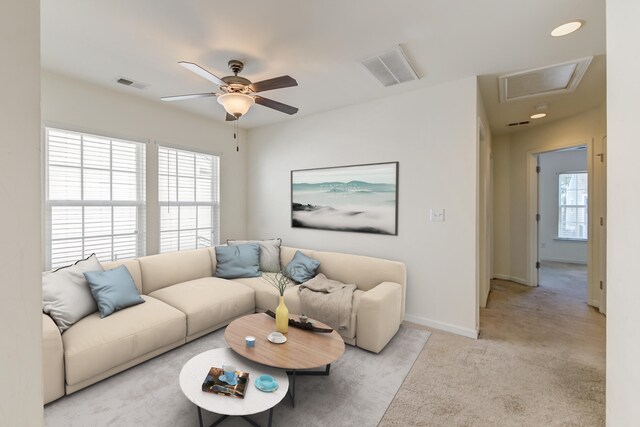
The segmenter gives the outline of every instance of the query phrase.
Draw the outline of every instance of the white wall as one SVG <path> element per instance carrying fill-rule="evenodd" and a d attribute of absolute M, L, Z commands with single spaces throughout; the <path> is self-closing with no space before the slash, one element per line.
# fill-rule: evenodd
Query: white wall
<path fill-rule="evenodd" d="M 9 0 L 2 2 L 0 9 L 0 54 L 4 59 L 0 74 L 0 127 L 2 134 L 0 145 L 0 199 L 2 203 L 0 210 L 0 255 L 3 265 L 0 281 L 2 296 L 0 302 L 0 424 L 8 426 L 37 426 L 42 424 L 42 364 L 41 347 L 42 325 L 41 317 L 40 228 L 40 80 L 39 0 Z"/>
<path fill-rule="evenodd" d="M 598 152 L 598 145 L 605 133 L 603 116 L 604 108 L 596 108 L 571 117 L 509 134 L 494 137 L 493 147 L 494 159 L 494 277 L 508 279 L 524 284 L 528 283 L 527 235 L 528 231 L 527 194 L 527 160 L 532 153 L 539 153 L 594 142 L 594 151 Z M 597 188 L 590 182 L 591 188 Z M 590 304 L 595 301 L 590 297 Z"/>
<path fill-rule="evenodd" d="M 221 243 L 230 238 L 245 238 L 246 186 L 246 131 L 240 131 L 240 151 L 236 152 L 232 125 L 182 111 L 172 106 L 154 102 L 118 91 L 88 83 L 50 72 L 42 71 L 42 118 L 46 124 L 123 138 L 151 141 L 147 148 L 147 176 L 157 176 L 157 146 L 155 142 L 221 154 L 220 164 L 221 170 Z M 157 180 L 147 179 L 147 254 L 157 253 L 159 246 L 159 233 L 157 203 Z"/>
<path fill-rule="evenodd" d="M 539 239 L 540 249 L 540 260 L 583 264 L 587 264 L 587 242 L 581 241 L 558 240 L 557 236 L 558 232 L 558 174 L 566 172 L 587 171 L 588 162 L 586 146 L 585 149 L 580 150 L 558 151 L 545 153 L 539 156 L 539 163 L 541 167 L 539 191 L 540 200 L 539 211 L 541 215 Z"/>
<path fill-rule="evenodd" d="M 477 188 L 476 95 L 476 78 L 472 77 L 436 87 L 419 90 L 385 99 L 301 118 L 297 120 L 249 130 L 248 185 L 248 236 L 252 238 L 282 237 L 285 245 L 297 247 L 346 252 L 381 257 L 405 262 L 408 270 L 407 319 L 470 336 L 476 336 L 476 192 Z M 399 218 L 398 237 L 369 234 L 291 228 L 290 170 L 381 162 L 399 161 Z M 445 208 L 445 222 L 429 222 L 429 208 Z"/>
<path fill-rule="evenodd" d="M 482 97 L 478 87 L 477 99 L 478 125 L 477 135 L 478 143 L 478 184 L 477 195 L 478 217 L 478 280 L 478 301 L 480 307 L 486 307 L 488 297 L 490 290 L 490 281 L 492 274 L 492 234 L 493 212 L 491 199 L 492 195 L 492 136 Z M 479 309 L 477 323 L 479 329 Z"/>
<path fill-rule="evenodd" d="M 640 325 L 640 287 L 638 281 L 640 266 L 638 259 L 640 252 L 640 230 L 637 213 L 640 209 L 640 200 L 637 196 L 640 179 L 640 168 L 637 163 L 640 158 L 640 147 L 638 133 L 638 100 L 640 96 L 640 57 L 636 54 L 640 31 L 637 20 L 640 15 L 640 2 L 624 0 L 606 0 L 607 26 L 607 70 L 608 158 L 607 173 L 608 195 L 607 199 L 608 255 L 607 332 L 607 380 L 606 401 L 607 425 L 616 427 L 635 426 L 640 425 L 640 406 L 637 401 L 640 394 L 640 341 L 637 336 Z"/>
<path fill-rule="evenodd" d="M 512 279 L 511 274 L 510 226 L 511 216 L 511 186 L 510 182 L 511 166 L 511 144 L 510 135 L 494 135 L 492 143 L 493 165 L 493 244 L 493 277 L 499 277 L 502 275 L 506 279 Z"/>

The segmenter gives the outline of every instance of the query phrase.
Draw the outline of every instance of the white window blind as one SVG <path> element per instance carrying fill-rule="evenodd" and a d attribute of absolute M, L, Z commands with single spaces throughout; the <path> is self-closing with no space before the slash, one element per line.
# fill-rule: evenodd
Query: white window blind
<path fill-rule="evenodd" d="M 219 156 L 159 146 L 159 171 L 158 175 L 160 214 L 160 253 L 172 251 L 200 248 L 219 244 Z"/>
<path fill-rule="evenodd" d="M 95 252 L 101 262 L 143 256 L 145 251 L 145 144 L 47 127 L 45 141 L 46 160 L 45 165 L 45 259 L 47 269 L 65 266 Z"/>
<path fill-rule="evenodd" d="M 586 240 L 588 236 L 588 174 L 585 172 L 559 173 L 559 195 L 558 238 Z"/>

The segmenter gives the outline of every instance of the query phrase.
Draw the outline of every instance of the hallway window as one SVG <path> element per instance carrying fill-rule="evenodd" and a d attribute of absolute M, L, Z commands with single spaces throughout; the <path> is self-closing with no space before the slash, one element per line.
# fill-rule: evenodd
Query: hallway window
<path fill-rule="evenodd" d="M 558 234 L 558 238 L 565 239 L 587 240 L 588 232 L 588 176 L 586 172 L 559 173 L 559 191 Z"/>

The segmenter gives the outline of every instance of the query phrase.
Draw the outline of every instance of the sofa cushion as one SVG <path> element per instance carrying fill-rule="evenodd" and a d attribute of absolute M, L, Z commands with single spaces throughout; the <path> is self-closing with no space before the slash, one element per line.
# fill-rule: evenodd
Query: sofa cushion
<path fill-rule="evenodd" d="M 319 261 L 306 255 L 299 251 L 297 251 L 292 259 L 283 270 L 284 274 L 296 282 L 301 283 L 311 279 L 315 276 L 317 270 L 320 265 Z"/>
<path fill-rule="evenodd" d="M 360 301 L 365 292 L 361 290 L 356 290 L 353 295 L 352 306 L 352 311 L 348 329 L 336 330 L 343 338 L 350 339 L 354 339 L 356 332 L 356 321 L 357 311 L 359 307 Z M 285 292 L 285 303 L 290 313 L 301 314 L 301 305 L 297 286 L 289 288 Z M 314 319 L 319 321 L 323 322 L 323 319 Z"/>
<path fill-rule="evenodd" d="M 106 271 L 85 272 L 84 275 L 87 280 L 93 296 L 98 306 L 99 313 L 101 318 L 107 317 L 116 311 L 145 302 L 141 297 L 131 275 L 125 265 L 120 266 Z"/>
<path fill-rule="evenodd" d="M 51 272 L 44 273 L 42 277 L 42 299 L 43 311 L 50 315 L 62 332 L 81 319 L 97 310 L 97 306 L 89 288 L 84 272 L 103 270 L 96 256 L 92 255 L 69 266 L 60 268 Z"/>
<path fill-rule="evenodd" d="M 79 321 L 62 335 L 64 348 L 67 385 L 74 385 L 157 349 L 185 339 L 186 331 L 186 321 L 184 313 L 155 298 L 143 296 L 145 303 L 117 312 L 107 318 L 100 318 L 99 313 L 94 313 Z"/>
<path fill-rule="evenodd" d="M 259 259 L 260 251 L 260 247 L 258 243 L 248 243 L 231 246 L 216 246 L 215 249 L 217 263 L 216 264 L 215 277 L 230 279 L 242 277 L 256 277 L 260 276 Z"/>
<path fill-rule="evenodd" d="M 233 279 L 234 282 L 238 282 L 251 288 L 255 291 L 255 304 L 256 310 L 264 311 L 268 310 L 275 311 L 275 310 L 279 303 L 279 292 L 265 278 L 266 275 L 275 276 L 275 273 L 263 273 L 261 277 L 249 278 L 243 278 Z M 295 283 L 291 282 L 286 286 L 289 288 L 295 286 Z"/>
<path fill-rule="evenodd" d="M 252 289 L 239 283 L 220 278 L 210 277 L 181 283 L 152 292 L 151 296 L 165 302 L 186 314 L 187 324 L 187 336 L 191 336 L 214 326 L 228 321 L 238 316 L 254 310 L 255 306 L 255 297 Z"/>
<path fill-rule="evenodd" d="M 368 291 L 383 282 L 391 282 L 400 284 L 402 290 L 401 307 L 401 318 L 404 318 L 405 312 L 406 274 L 406 267 L 404 263 L 390 260 L 358 255 L 332 252 L 316 251 L 305 249 L 299 249 L 281 246 L 281 262 L 284 266 L 291 260 L 297 251 L 318 260 L 321 264 L 317 271 L 334 280 L 338 280 L 344 283 L 355 283 L 359 290 Z"/>
<path fill-rule="evenodd" d="M 389 260 L 358 255 L 331 252 L 313 251 L 313 257 L 321 263 L 317 273 L 322 273 L 331 279 L 338 280 L 344 283 L 354 283 L 361 290 L 367 291 L 376 287 L 379 283 L 387 281 L 401 284 L 404 288 L 406 281 L 406 268 L 403 263 Z"/>
<path fill-rule="evenodd" d="M 143 290 L 143 294 L 149 294 L 157 290 L 174 284 L 205 277 L 209 277 L 213 274 L 211 258 L 207 247 L 202 249 L 179 251 L 142 257 L 138 259 L 140 263 L 142 276 Z"/>
<path fill-rule="evenodd" d="M 280 237 L 275 239 L 263 240 L 227 240 L 227 244 L 231 246 L 248 243 L 258 243 L 260 246 L 260 271 L 265 272 L 277 272 L 281 270 L 280 263 L 280 253 L 281 241 Z"/>

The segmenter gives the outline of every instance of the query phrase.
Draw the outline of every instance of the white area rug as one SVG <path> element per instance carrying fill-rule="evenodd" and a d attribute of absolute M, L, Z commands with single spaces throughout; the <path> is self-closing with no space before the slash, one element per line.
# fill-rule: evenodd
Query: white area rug
<path fill-rule="evenodd" d="M 289 396 L 274 408 L 273 426 L 374 426 L 378 424 L 419 354 L 430 336 L 429 332 L 402 327 L 397 334 L 379 355 L 348 345 L 342 358 L 331 366 L 331 373 L 329 377 L 317 376 L 298 377 L 296 381 L 296 408 L 292 407 Z M 67 426 L 198 426 L 197 408 L 181 393 L 178 381 L 179 372 L 184 364 L 193 356 L 208 349 L 226 346 L 222 329 L 80 391 L 51 403 L 45 407 L 45 425 L 50 427 Z M 221 426 L 248 426 L 246 422 L 240 418 L 227 418 Z M 251 417 L 262 425 L 267 425 L 268 411 Z M 212 423 L 220 416 L 203 411 L 205 426 Z"/>

